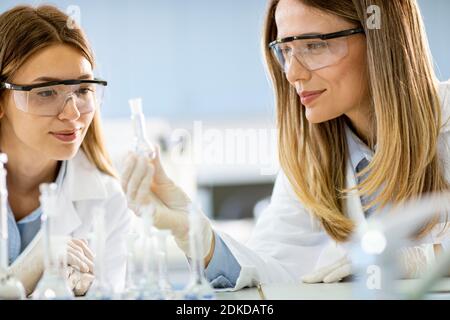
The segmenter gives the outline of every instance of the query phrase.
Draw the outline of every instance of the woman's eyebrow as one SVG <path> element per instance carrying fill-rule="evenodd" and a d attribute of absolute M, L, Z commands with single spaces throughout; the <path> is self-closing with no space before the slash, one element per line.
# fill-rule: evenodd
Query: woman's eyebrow
<path fill-rule="evenodd" d="M 38 82 L 45 82 L 58 81 L 62 81 L 63 79 L 53 77 L 43 76 L 38 78 L 37 77 L 34 81 L 33 79 L 33 83 Z M 92 79 L 93 77 L 93 75 L 91 74 L 84 74 L 77 78 L 77 80 L 81 80 Z"/>
<path fill-rule="evenodd" d="M 283 39 L 287 38 L 301 36 L 299 37 L 306 36 L 313 36 L 325 34 L 324 32 L 306 32 L 308 33 L 303 33 L 299 34 L 299 33 L 287 35 L 285 36 L 278 36 L 277 39 Z"/>

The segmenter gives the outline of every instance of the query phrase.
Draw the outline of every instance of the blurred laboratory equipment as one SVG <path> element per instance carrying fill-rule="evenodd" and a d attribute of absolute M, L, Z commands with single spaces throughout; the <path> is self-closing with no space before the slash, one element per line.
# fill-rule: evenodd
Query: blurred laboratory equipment
<path fill-rule="evenodd" d="M 169 280 L 168 256 L 166 243 L 171 236 L 170 232 L 155 229 L 153 225 L 153 216 L 154 208 L 151 204 L 144 206 L 137 206 L 131 203 L 137 215 L 134 219 L 132 230 L 128 237 L 127 245 L 128 249 L 126 281 L 125 289 L 121 296 L 124 299 L 174 299 L 176 295 Z M 160 121 L 158 130 L 152 134 L 152 141 L 157 141 L 160 146 L 160 156 L 166 172 L 176 184 L 183 188 L 191 198 L 195 198 L 197 189 L 196 174 L 192 153 L 192 145 L 189 134 L 182 130 L 172 131 L 164 121 Z M 156 156 L 156 148 L 150 141 L 146 128 L 146 122 L 143 111 L 141 98 L 129 99 L 134 136 L 134 152 L 140 155 L 144 155 L 152 159 Z M 211 295 L 204 293 L 204 297 L 213 296 L 213 290 Z M 196 264 L 203 268 L 203 260 L 200 264 Z"/>
<path fill-rule="evenodd" d="M 201 225 L 202 214 L 196 206 L 195 204 L 191 204 L 189 208 L 189 240 L 191 261 L 190 270 L 190 279 L 183 293 L 184 300 L 212 300 L 216 298 L 214 290 L 206 278 L 204 272 L 204 258 L 200 255 L 204 251 L 202 247 L 203 245 L 201 237 L 201 231 L 199 228 Z"/>
<path fill-rule="evenodd" d="M 8 213 L 7 211 L 8 195 L 6 180 L 6 176 L 7 174 L 5 166 L 8 160 L 7 155 L 2 153 L 0 156 L 0 300 L 25 299 L 25 290 L 21 282 L 11 274 L 8 271 L 9 262 L 8 251 Z"/>
<path fill-rule="evenodd" d="M 106 276 L 105 247 L 106 241 L 105 218 L 105 212 L 104 208 L 98 207 L 93 210 L 93 222 L 92 245 L 94 253 L 94 273 L 95 279 L 87 294 L 87 299 L 98 300 L 109 300 L 114 298 L 114 291 L 112 286 Z"/>
<path fill-rule="evenodd" d="M 125 288 L 121 294 L 121 298 L 127 300 L 134 300 L 138 298 L 139 294 L 137 286 L 137 264 L 136 260 L 137 260 L 134 247 L 138 236 L 137 232 L 131 232 L 127 236 L 126 240 L 127 252 L 126 275 L 125 284 Z"/>
<path fill-rule="evenodd" d="M 437 217 L 443 220 L 450 210 L 450 192 L 442 192 L 429 194 L 417 199 L 412 199 L 395 206 L 391 206 L 375 215 L 364 224 L 360 225 L 356 232 L 353 242 L 352 258 L 354 271 L 357 278 L 355 289 L 355 298 L 370 299 L 401 299 L 411 297 L 422 297 L 425 293 L 425 288 L 429 289 L 430 285 L 436 277 L 441 277 L 445 267 L 445 255 L 442 263 L 434 266 L 435 272 L 434 277 L 425 275 L 434 269 L 427 270 L 427 265 L 418 261 L 413 262 L 405 260 L 405 254 L 410 250 L 415 250 L 419 245 L 414 239 L 415 234 L 424 224 Z M 407 293 L 400 291 L 396 281 L 403 278 L 406 268 L 410 274 L 424 277 L 419 287 Z M 425 259 L 425 255 L 419 258 Z"/>
<path fill-rule="evenodd" d="M 160 230 L 154 229 L 153 232 L 155 237 L 156 243 L 155 247 L 156 247 L 155 253 L 156 253 L 158 268 L 158 282 L 160 290 L 165 300 L 172 300 L 176 298 L 175 293 L 173 289 L 169 279 L 168 260 L 167 243 L 168 239 L 171 235 L 170 230 Z"/>
<path fill-rule="evenodd" d="M 41 219 L 42 223 L 41 227 L 43 231 L 44 243 L 44 272 L 33 294 L 33 299 L 40 300 L 65 300 L 74 298 L 73 292 L 69 288 L 66 277 L 67 269 L 67 247 L 68 237 L 57 235 L 54 225 L 55 219 L 58 213 L 56 208 L 57 198 L 57 186 L 54 182 L 50 184 L 42 183 L 39 188 L 41 193 L 40 198 L 41 206 L 43 211 Z"/>
<path fill-rule="evenodd" d="M 131 112 L 131 117 L 133 125 L 134 133 L 134 149 L 137 154 L 142 155 L 147 155 L 151 159 L 155 158 L 156 152 L 155 147 L 149 140 L 147 135 L 146 126 L 146 122 L 142 107 L 142 98 L 129 99 L 129 104 Z"/>
<path fill-rule="evenodd" d="M 156 155 L 156 151 L 155 147 L 149 140 L 147 134 L 145 117 L 143 113 L 142 106 L 142 98 L 135 98 L 129 100 L 129 105 L 131 112 L 131 118 L 133 127 L 134 141 L 134 152 L 140 156 L 146 156 L 150 159 L 154 159 Z M 139 205 L 135 204 L 129 199 L 136 212 L 135 212 L 139 217 L 140 213 Z"/>
<path fill-rule="evenodd" d="M 162 300 L 164 297 L 158 285 L 157 258 L 156 252 L 154 231 L 152 217 L 154 208 L 151 204 L 140 208 L 141 216 L 135 218 L 133 230 L 128 237 L 128 251 L 127 268 L 125 289 L 122 295 L 122 299 L 139 300 Z"/>
<path fill-rule="evenodd" d="M 137 250 L 140 254 L 139 265 L 140 280 L 138 283 L 138 287 L 140 299 L 147 300 L 162 300 L 164 297 L 159 287 L 158 280 L 158 269 L 155 237 L 153 223 L 154 206 L 150 204 L 142 208 L 142 216 L 141 216 L 143 228 L 138 243 Z"/>
<path fill-rule="evenodd" d="M 437 258 L 436 263 L 431 267 L 429 271 L 425 273 L 420 281 L 407 292 L 406 297 L 414 300 L 421 299 L 425 298 L 427 293 L 443 278 L 449 276 L 450 272 L 450 251 L 446 250 L 448 251 L 443 251 L 442 256 Z"/>
<path fill-rule="evenodd" d="M 152 219 L 153 209 L 151 205 L 143 207 L 132 203 L 138 217 L 135 217 L 132 229 L 127 239 L 127 268 L 125 289 L 122 295 L 122 299 L 146 299 L 159 298 L 155 276 L 153 265 L 153 241 L 151 233 L 153 226 Z M 156 150 L 154 146 L 148 139 L 146 128 L 146 122 L 142 107 L 142 98 L 129 99 L 134 136 L 134 152 L 141 156 L 146 156 L 153 160 L 156 155 Z"/>

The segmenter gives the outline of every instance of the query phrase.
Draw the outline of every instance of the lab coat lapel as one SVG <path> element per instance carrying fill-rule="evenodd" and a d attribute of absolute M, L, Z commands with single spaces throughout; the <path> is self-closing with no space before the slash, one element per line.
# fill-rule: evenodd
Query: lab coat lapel
<path fill-rule="evenodd" d="M 67 171 L 60 189 L 56 206 L 58 214 L 55 218 L 55 231 L 61 235 L 69 235 L 81 225 L 82 221 L 77 211 L 77 202 L 94 199 L 102 199 L 106 198 L 107 194 L 105 187 L 102 182 L 100 174 L 96 168 L 87 158 L 81 149 L 76 156 L 67 162 Z"/>
<path fill-rule="evenodd" d="M 68 199 L 66 194 L 62 189 L 59 194 L 56 206 L 57 210 L 57 214 L 54 218 L 54 232 L 59 235 L 69 235 L 76 229 L 81 225 L 81 220 L 78 215 L 77 211 L 75 210 L 74 203 L 69 199 Z"/>

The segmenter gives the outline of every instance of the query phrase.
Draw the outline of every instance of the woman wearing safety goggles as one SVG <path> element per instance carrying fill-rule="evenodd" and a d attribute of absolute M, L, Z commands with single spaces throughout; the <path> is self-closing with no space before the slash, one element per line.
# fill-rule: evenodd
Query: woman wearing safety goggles
<path fill-rule="evenodd" d="M 347 245 L 355 230 L 390 203 L 396 203 L 428 193 L 446 191 L 450 185 L 448 165 L 450 158 L 450 83 L 439 83 L 434 73 L 419 8 L 415 0 L 373 1 L 355 0 L 330 1 L 302 0 L 270 0 L 265 22 L 263 41 L 264 54 L 275 92 L 279 135 L 279 156 L 282 170 L 276 181 L 270 205 L 258 220 L 250 241 L 245 246 L 226 235 L 215 232 L 206 216 L 202 223 L 206 275 L 215 287 L 237 289 L 262 283 L 323 282 L 337 282 L 352 274 L 353 266 Z M 123 177 L 123 186 L 128 190 L 138 190 L 135 201 L 143 203 L 151 202 L 156 205 L 155 226 L 171 229 L 179 243 L 185 243 L 188 227 L 186 213 L 190 200 L 165 174 L 158 157 L 154 160 L 133 154 L 129 159 Z M 415 246 L 405 248 L 398 255 L 402 263 L 405 277 L 418 277 L 434 260 L 434 256 L 449 238 L 445 228 L 445 217 L 436 217 L 417 230 Z M 369 20 L 367 14 L 369 9 L 379 12 Z"/>
<path fill-rule="evenodd" d="M 43 267 L 42 254 L 36 253 L 40 247 L 40 226 L 43 209 L 39 200 L 40 194 L 39 186 L 43 183 L 56 183 L 58 191 L 56 213 L 52 230 L 59 235 L 68 237 L 66 279 L 76 295 L 84 295 L 94 281 L 94 255 L 88 241 L 93 225 L 92 216 L 95 208 L 100 207 L 105 211 L 106 248 L 104 257 L 106 277 L 115 290 L 122 290 L 125 278 L 126 254 L 125 240 L 131 216 L 103 141 L 100 117 L 100 107 L 107 82 L 94 77 L 94 60 L 93 53 L 82 30 L 78 28 L 69 28 L 68 15 L 51 6 L 18 6 L 0 15 L 0 151 L 8 156 L 7 168 L 9 251 L 9 261 L 13 273 L 23 282 L 27 293 L 31 293 L 39 280 Z M 15 263 L 20 258 L 21 263 Z"/>

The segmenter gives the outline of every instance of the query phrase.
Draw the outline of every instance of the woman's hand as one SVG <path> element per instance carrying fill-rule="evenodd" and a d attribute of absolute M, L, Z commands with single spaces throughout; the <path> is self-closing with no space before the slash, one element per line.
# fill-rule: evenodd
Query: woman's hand
<path fill-rule="evenodd" d="M 344 257 L 332 264 L 319 269 L 309 274 L 302 277 L 302 281 L 309 284 L 316 283 L 334 283 L 339 282 L 343 279 L 351 275 L 352 273 L 352 269 L 350 260 L 346 257 Z"/>
<path fill-rule="evenodd" d="M 66 275 L 69 286 L 76 296 L 82 296 L 86 294 L 95 278 L 93 274 L 94 268 L 94 261 L 93 263 L 94 256 L 92 252 L 89 248 L 85 240 L 72 239 L 68 242 L 67 253 L 67 264 Z"/>
<path fill-rule="evenodd" d="M 139 215 L 138 209 L 150 205 L 154 206 L 153 222 L 155 227 L 162 229 L 167 229 L 171 230 L 175 238 L 177 244 L 186 255 L 190 257 L 189 246 L 189 222 L 187 213 L 191 201 L 182 189 L 175 185 L 173 181 L 167 176 L 161 164 L 159 148 L 157 148 L 156 157 L 152 160 L 145 156 L 140 156 L 134 153 L 130 153 L 125 162 L 124 170 L 122 176 L 122 185 L 125 192 L 135 213 Z M 212 256 L 214 246 L 213 232 L 209 220 L 202 214 L 200 230 L 202 235 L 203 249 L 202 256 L 205 260 L 206 266 Z"/>
<path fill-rule="evenodd" d="M 435 257 L 436 245 L 429 244 L 425 244 L 420 246 L 407 247 L 401 248 L 398 257 L 400 270 L 402 278 L 409 279 L 420 277 L 435 261 Z M 344 257 L 332 264 L 319 269 L 309 274 L 302 277 L 302 281 L 305 283 L 333 283 L 338 282 L 352 274 L 352 268 L 351 261 L 346 257 Z"/>

